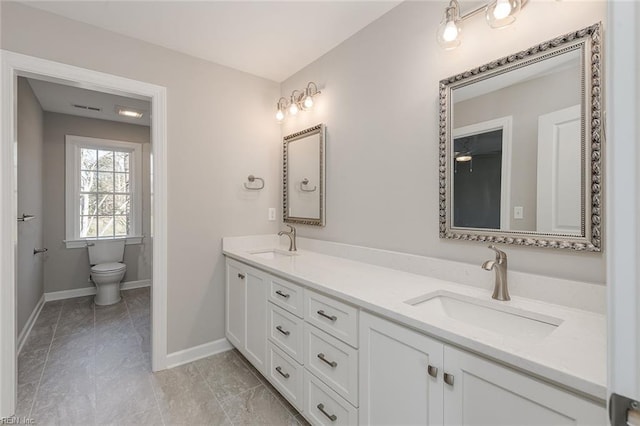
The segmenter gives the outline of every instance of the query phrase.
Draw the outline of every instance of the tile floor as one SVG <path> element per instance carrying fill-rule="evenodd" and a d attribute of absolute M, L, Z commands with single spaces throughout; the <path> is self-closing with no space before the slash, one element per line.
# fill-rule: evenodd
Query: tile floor
<path fill-rule="evenodd" d="M 93 305 L 93 297 L 84 297 L 46 303 L 18 359 L 18 403 L 16 416 L 31 418 L 39 425 L 302 425 L 307 423 L 235 349 L 159 373 L 151 373 L 150 352 L 150 296 L 148 288 L 122 291 L 123 300 L 115 305 L 104 307 Z"/>

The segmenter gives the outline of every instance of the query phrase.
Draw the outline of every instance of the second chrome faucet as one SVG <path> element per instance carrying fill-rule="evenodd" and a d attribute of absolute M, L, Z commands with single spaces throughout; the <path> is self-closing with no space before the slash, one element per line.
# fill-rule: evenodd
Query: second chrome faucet
<path fill-rule="evenodd" d="M 488 248 L 496 252 L 495 260 L 490 260 L 486 261 L 482 264 L 482 268 L 488 271 L 495 270 L 495 282 L 494 291 L 492 297 L 494 299 L 502 301 L 509 301 L 510 299 L 507 281 L 507 257 L 506 253 L 498 249 L 493 245 L 489 245 Z"/>
<path fill-rule="evenodd" d="M 289 231 L 282 231 L 278 232 L 278 236 L 286 235 L 289 237 L 290 241 L 289 251 L 293 252 L 297 251 L 296 242 L 296 231 L 295 227 L 292 226 L 287 224 L 286 226 L 289 228 Z"/>

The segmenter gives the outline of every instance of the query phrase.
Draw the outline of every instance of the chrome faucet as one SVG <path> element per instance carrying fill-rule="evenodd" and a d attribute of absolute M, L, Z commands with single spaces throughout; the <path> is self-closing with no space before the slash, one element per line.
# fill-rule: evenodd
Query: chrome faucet
<path fill-rule="evenodd" d="M 296 231 L 295 227 L 292 226 L 287 224 L 286 226 L 291 230 L 287 231 L 282 231 L 278 232 L 279 237 L 280 236 L 285 235 L 289 237 L 290 242 L 289 251 L 297 251 L 296 242 Z"/>
<path fill-rule="evenodd" d="M 495 260 L 491 260 L 485 261 L 482 265 L 482 269 L 489 271 L 495 268 L 495 285 L 492 297 L 494 299 L 502 301 L 509 301 L 510 297 L 508 292 L 507 279 L 507 257 L 506 253 L 496 248 L 495 245 L 489 245 L 488 248 L 495 251 L 496 255 Z"/>

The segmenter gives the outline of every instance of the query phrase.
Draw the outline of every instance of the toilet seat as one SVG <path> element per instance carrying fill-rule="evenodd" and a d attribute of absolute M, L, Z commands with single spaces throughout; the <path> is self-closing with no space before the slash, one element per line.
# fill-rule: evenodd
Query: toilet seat
<path fill-rule="evenodd" d="M 107 274 L 119 272 L 126 270 L 126 264 L 122 263 L 113 262 L 109 263 L 98 264 L 91 267 L 91 273 L 96 274 Z"/>

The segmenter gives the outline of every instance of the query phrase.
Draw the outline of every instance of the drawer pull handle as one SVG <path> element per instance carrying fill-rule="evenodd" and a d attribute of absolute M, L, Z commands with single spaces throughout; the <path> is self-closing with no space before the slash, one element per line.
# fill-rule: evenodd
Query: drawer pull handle
<path fill-rule="evenodd" d="M 327 413 L 324 409 L 324 404 L 321 403 L 317 405 L 317 408 L 329 419 L 333 422 L 337 420 L 337 416 L 335 414 L 331 414 Z"/>
<path fill-rule="evenodd" d="M 333 315 L 327 315 L 323 310 L 319 310 L 318 309 L 317 314 L 334 322 L 337 320 L 337 317 Z"/>
<path fill-rule="evenodd" d="M 280 296 L 286 299 L 288 299 L 290 296 L 290 294 L 287 294 L 279 290 L 278 289 L 275 293 Z"/>
<path fill-rule="evenodd" d="M 245 274 L 239 273 L 237 274 L 238 278 L 243 279 L 245 278 Z"/>
<path fill-rule="evenodd" d="M 449 385 L 452 386 L 454 385 L 454 377 L 453 375 L 448 373 L 444 373 L 444 382 Z"/>
<path fill-rule="evenodd" d="M 283 327 L 279 325 L 275 327 L 279 332 L 286 336 L 288 336 L 290 335 L 290 331 L 285 330 L 282 328 Z"/>
<path fill-rule="evenodd" d="M 437 378 L 438 372 L 438 368 L 431 365 L 428 365 L 428 373 L 431 377 L 436 378 Z"/>
<path fill-rule="evenodd" d="M 286 379 L 287 379 L 291 376 L 290 375 L 289 373 L 285 373 L 283 372 L 281 367 L 279 366 L 278 365 L 275 369 L 278 373 Z"/>
<path fill-rule="evenodd" d="M 334 361 L 330 361 L 326 359 L 324 354 L 323 353 L 319 353 L 318 355 L 317 353 L 317 358 L 324 362 L 333 368 L 337 367 L 338 363 Z"/>

